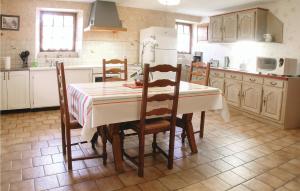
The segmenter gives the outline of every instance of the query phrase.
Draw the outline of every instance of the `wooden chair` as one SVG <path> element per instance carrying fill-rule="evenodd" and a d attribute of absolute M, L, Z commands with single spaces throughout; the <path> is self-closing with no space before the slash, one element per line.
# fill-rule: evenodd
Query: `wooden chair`
<path fill-rule="evenodd" d="M 109 81 L 127 81 L 127 74 L 128 76 L 127 69 L 127 59 L 122 60 L 116 59 L 109 60 L 103 59 L 103 80 L 104 82 Z M 106 65 L 118 65 L 116 64 L 120 64 L 124 66 L 118 67 L 109 67 Z M 108 75 L 118 75 L 121 77 L 110 76 Z M 123 74 L 123 79 L 122 77 Z"/>
<path fill-rule="evenodd" d="M 189 78 L 189 82 L 207 86 L 209 85 L 209 84 L 210 64 L 208 62 L 207 64 L 202 62 L 192 62 L 191 65 Z M 205 111 L 202 111 L 201 114 L 200 129 L 199 131 L 195 131 L 194 134 L 199 133 L 201 139 L 202 137 L 203 139 L 204 131 L 205 115 Z M 185 132 L 186 131 L 182 131 L 182 143 L 184 143 L 186 135 Z M 179 124 L 182 120 L 181 118 L 177 118 Z"/>
<path fill-rule="evenodd" d="M 128 159 L 138 166 L 138 175 L 142 177 L 144 173 L 144 157 L 145 135 L 153 134 L 153 144 L 152 142 L 153 153 L 155 154 L 157 148 L 161 153 L 168 158 L 168 168 L 173 169 L 174 148 L 176 119 L 179 91 L 180 80 L 181 70 L 181 65 L 178 64 L 176 68 L 170 65 L 158 65 L 153 67 L 149 67 L 149 64 L 145 64 L 144 71 L 144 80 L 142 98 L 140 117 L 140 121 L 131 122 L 126 124 L 126 129 L 131 129 L 137 132 L 139 140 L 139 152 L 138 156 L 134 157 L 128 155 L 124 150 L 124 146 L 123 141 L 121 141 L 123 153 Z M 170 131 L 169 148 L 168 154 L 163 151 L 156 143 L 156 135 L 161 132 L 165 132 L 166 131 Z M 149 72 L 176 72 L 176 80 L 174 81 L 169 80 L 165 79 L 160 79 L 149 83 Z M 153 95 L 149 98 L 149 88 L 156 87 L 166 87 L 168 86 L 173 86 L 174 90 L 173 94 L 159 94 Z M 150 111 L 147 110 L 149 102 L 162 102 L 164 101 L 171 101 L 172 103 L 171 109 L 167 108 L 157 108 Z M 161 116 L 163 115 L 168 115 L 168 117 L 152 118 L 155 117 Z"/>
<path fill-rule="evenodd" d="M 97 132 L 94 136 L 99 133 L 102 137 L 103 148 L 103 152 L 102 155 L 97 154 L 86 156 L 73 158 L 72 155 L 72 151 L 71 147 L 75 145 L 79 145 L 80 149 L 81 148 L 80 144 L 87 143 L 86 141 L 75 143 L 71 143 L 71 130 L 74 129 L 78 129 L 83 127 L 78 123 L 78 122 L 69 112 L 67 93 L 66 86 L 65 78 L 64 65 L 63 63 L 58 63 L 57 61 L 56 66 L 58 86 L 58 88 L 60 105 L 61 119 L 61 127 L 62 139 L 62 143 L 63 155 L 67 155 L 67 159 L 68 169 L 71 170 L 72 168 L 72 161 L 83 160 L 97 158 L 103 158 L 103 164 L 106 165 L 107 156 L 106 147 L 106 141 L 107 143 L 106 137 L 104 131 L 104 127 L 99 127 L 97 128 Z M 98 140 L 94 138 L 91 142 L 92 143 L 92 147 L 95 148 L 95 142 Z"/>

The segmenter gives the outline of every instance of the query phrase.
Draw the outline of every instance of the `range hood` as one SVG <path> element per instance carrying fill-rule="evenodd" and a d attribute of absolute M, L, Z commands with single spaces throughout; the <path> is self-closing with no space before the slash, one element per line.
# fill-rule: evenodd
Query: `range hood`
<path fill-rule="evenodd" d="M 90 31 L 110 31 L 114 32 L 121 31 L 127 31 L 127 29 L 122 27 L 122 24 L 119 18 L 119 16 L 117 10 L 116 3 L 112 2 L 96 0 L 96 1 L 92 3 L 92 6 L 90 14 L 89 23 L 88 27 L 84 29 L 85 32 Z"/>

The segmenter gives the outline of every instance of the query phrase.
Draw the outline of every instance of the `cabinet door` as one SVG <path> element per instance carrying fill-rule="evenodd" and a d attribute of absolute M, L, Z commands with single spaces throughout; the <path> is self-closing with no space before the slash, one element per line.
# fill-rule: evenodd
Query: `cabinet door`
<path fill-rule="evenodd" d="M 257 113 L 260 113 L 262 96 L 262 85 L 247 83 L 243 83 L 242 86 L 242 93 L 241 106 L 243 109 Z"/>
<path fill-rule="evenodd" d="M 225 97 L 228 103 L 234 106 L 235 106 L 239 107 L 240 105 L 241 90 L 241 86 L 242 82 L 235 80 L 226 80 L 225 83 Z"/>
<path fill-rule="evenodd" d="M 238 12 L 238 40 L 255 40 L 255 24 L 256 12 L 255 10 L 252 10 L 248 11 Z"/>
<path fill-rule="evenodd" d="M 224 94 L 224 79 L 218 78 L 210 78 L 210 86 L 213 87 L 220 89 Z"/>
<path fill-rule="evenodd" d="M 1 72 L 1 110 L 7 110 L 7 89 L 6 76 L 7 76 L 6 72 Z"/>
<path fill-rule="evenodd" d="M 92 70 L 90 69 L 84 69 L 86 70 L 80 69 L 81 70 L 66 69 L 65 71 L 66 81 L 67 85 L 71 83 L 91 83 L 92 81 L 92 75 L 91 77 Z"/>
<path fill-rule="evenodd" d="M 7 105 L 8 109 L 23 109 L 28 108 L 30 107 L 29 98 L 29 71 L 13 71 L 11 72 L 7 72 Z"/>
<path fill-rule="evenodd" d="M 57 79 L 56 72 L 55 70 L 47 70 L 43 71 L 31 71 L 30 75 L 31 81 L 31 87 L 30 85 L 31 91 L 31 107 L 34 108 L 51 107 L 55 106 L 59 106 L 58 89 Z"/>
<path fill-rule="evenodd" d="M 237 40 L 237 13 L 231 13 L 233 14 L 228 14 L 223 16 L 223 41 L 228 42 L 232 42 Z"/>
<path fill-rule="evenodd" d="M 263 101 L 262 114 L 267 117 L 269 117 L 276 120 L 280 120 L 281 114 L 282 103 L 283 93 L 283 89 L 274 87 L 270 87 L 264 86 L 263 89 Z"/>
<path fill-rule="evenodd" d="M 209 41 L 214 42 L 221 42 L 222 40 L 222 29 L 223 17 L 221 16 L 214 16 L 216 17 L 212 17 L 210 18 L 209 31 Z"/>

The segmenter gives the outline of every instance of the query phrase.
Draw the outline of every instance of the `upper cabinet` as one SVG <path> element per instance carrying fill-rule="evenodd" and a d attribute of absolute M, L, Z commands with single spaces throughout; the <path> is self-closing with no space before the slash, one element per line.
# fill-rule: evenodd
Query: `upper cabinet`
<path fill-rule="evenodd" d="M 264 41 L 264 34 L 271 34 L 273 38 L 273 42 L 282 42 L 283 30 L 283 24 L 275 17 L 268 10 L 259 8 L 229 13 L 223 15 L 213 16 L 210 18 L 209 31 L 209 42 L 234 42 L 238 40 Z"/>
<path fill-rule="evenodd" d="M 223 16 L 223 41 L 226 42 L 232 42 L 237 40 L 237 31 L 238 33 L 237 26 L 238 26 L 237 22 L 238 16 L 237 18 L 237 13 L 230 13 L 232 14 L 227 14 Z"/>
<path fill-rule="evenodd" d="M 223 24 L 223 20 L 222 16 L 215 16 L 217 17 L 212 17 L 210 18 L 209 31 L 209 40 L 213 42 L 221 42 L 223 40 L 222 35 L 223 37 L 222 30 Z"/>

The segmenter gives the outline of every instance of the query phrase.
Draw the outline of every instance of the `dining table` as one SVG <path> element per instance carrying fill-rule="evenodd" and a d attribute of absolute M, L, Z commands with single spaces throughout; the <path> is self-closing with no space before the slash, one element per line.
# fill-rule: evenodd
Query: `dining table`
<path fill-rule="evenodd" d="M 121 147 L 120 130 L 120 123 L 139 120 L 140 115 L 142 92 L 143 91 L 142 87 L 136 86 L 134 82 L 126 81 L 120 81 L 116 82 L 105 82 L 93 83 L 69 84 L 67 90 L 70 114 L 77 119 L 81 126 L 83 127 L 81 131 L 81 139 L 85 141 L 90 141 L 99 126 L 109 126 L 111 131 L 111 138 L 115 167 L 117 171 L 122 172 L 123 170 L 123 163 Z M 183 115 L 182 119 L 184 120 L 186 134 L 192 153 L 197 153 L 197 148 L 194 135 L 192 121 L 193 113 L 204 111 L 219 111 L 225 120 L 228 120 L 229 114 L 222 92 L 217 88 L 181 81 L 180 85 L 178 105 L 177 113 Z M 164 93 L 173 94 L 173 87 L 156 87 L 154 88 L 149 88 L 148 92 L 149 96 Z"/>

